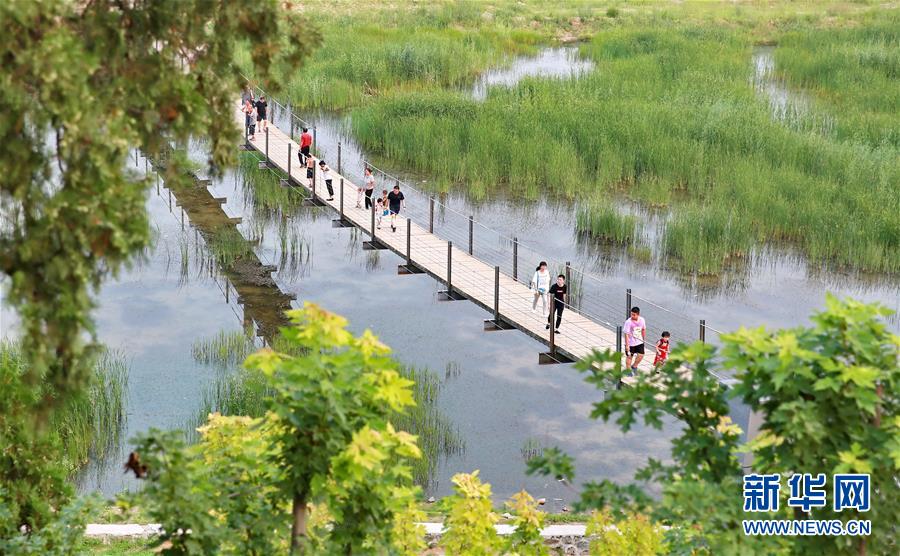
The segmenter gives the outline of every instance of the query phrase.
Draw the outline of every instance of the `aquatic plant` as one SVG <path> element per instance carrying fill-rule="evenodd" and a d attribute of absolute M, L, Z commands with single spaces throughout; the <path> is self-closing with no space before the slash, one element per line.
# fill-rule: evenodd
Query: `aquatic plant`
<path fill-rule="evenodd" d="M 579 230 L 586 233 L 599 240 L 609 243 L 622 245 L 632 243 L 639 229 L 639 219 L 633 215 L 622 214 L 609 202 L 593 201 L 578 207 L 576 213 L 576 225 Z"/>
<path fill-rule="evenodd" d="M 83 394 L 67 400 L 51 417 L 48 427 L 48 433 L 57 439 L 62 452 L 60 456 L 69 472 L 74 473 L 91 459 L 102 459 L 118 446 L 126 419 L 125 408 L 128 368 L 124 355 L 116 351 L 104 350 L 94 358 L 89 385 Z M 0 382 L 20 380 L 24 371 L 25 361 L 17 343 L 0 339 Z"/>
<path fill-rule="evenodd" d="M 202 338 L 194 341 L 191 350 L 193 359 L 200 363 L 228 369 L 236 367 L 242 363 L 246 357 L 259 348 L 251 330 L 220 330 L 214 337 Z"/>

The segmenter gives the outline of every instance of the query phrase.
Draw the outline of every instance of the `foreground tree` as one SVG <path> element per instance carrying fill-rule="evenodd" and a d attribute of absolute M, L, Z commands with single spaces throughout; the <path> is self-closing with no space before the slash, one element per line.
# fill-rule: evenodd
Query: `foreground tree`
<path fill-rule="evenodd" d="M 881 318 L 889 313 L 884 307 L 828 297 L 825 310 L 812 316 L 812 326 L 773 331 L 744 329 L 722 336 L 721 365 L 733 372 L 737 384 L 729 391 L 710 373 L 717 351 L 704 343 L 679 347 L 658 375 L 640 375 L 633 387 L 609 388 L 626 376 L 618 353 L 596 353 L 578 367 L 588 374 L 588 381 L 606 390 L 604 400 L 595 404 L 592 418 L 614 419 L 625 432 L 638 420 L 660 429 L 664 415 L 675 415 L 686 424 L 681 435 L 672 442 L 672 464 L 651 461 L 635 478 L 661 487 L 663 495 L 659 501 L 651 501 L 640 484 L 622 486 L 606 481 L 586 484 L 580 506 L 588 508 L 608 508 L 619 516 L 632 511 L 646 511 L 655 521 L 671 526 L 665 534 L 666 548 L 674 553 L 755 554 L 865 553 L 896 554 L 900 516 L 900 402 L 899 338 L 888 331 Z M 841 473 L 871 473 L 871 511 L 833 511 L 830 505 L 807 512 L 788 512 L 786 483 L 782 480 L 780 511 L 770 514 L 745 514 L 742 505 L 743 470 L 738 455 L 752 453 L 752 472 L 788 475 L 795 473 L 828 474 Z M 868 537 L 818 536 L 774 537 L 743 535 L 741 520 L 762 518 L 851 520 L 871 519 L 873 533 Z M 761 419 L 759 436 L 744 446 L 740 444 L 742 431 L 728 419 L 728 399 L 737 396 Z M 533 470 L 572 479 L 572 460 L 559 451 L 549 451 L 532 465 Z"/>
<path fill-rule="evenodd" d="M 21 345 L 27 364 L 20 392 L 4 392 L 18 410 L 0 412 L 0 430 L 17 431 L 15 444 L 0 446 L 1 511 L 4 535 L 32 534 L 50 522 L 70 493 L 64 482 L 30 478 L 59 476 L 53 449 L 40 434 L 51 413 L 82 391 L 90 375 L 91 354 L 99 349 L 92 339 L 92 292 L 105 276 L 116 273 L 149 239 L 145 202 L 146 182 L 126 171 L 129 150 L 137 146 L 152 155 L 167 141 L 183 141 L 192 136 L 208 137 L 212 169 L 230 163 L 238 137 L 232 109 L 244 82 L 233 64 L 236 48 L 248 48 L 258 76 L 272 89 L 279 89 L 278 76 L 291 74 L 318 42 L 318 35 L 286 1 L 262 0 L 237 5 L 223 0 L 122 0 L 118 1 L 10 0 L 0 3 L 0 23 L 6 36 L 0 44 L 0 143 L 4 144 L 0 158 L 0 272 L 8 289 L 5 296 L 21 317 Z M 179 180 L 183 174 L 177 160 L 167 170 L 166 180 Z M 38 496 L 43 504 L 21 504 Z"/>
<path fill-rule="evenodd" d="M 299 67 L 319 37 L 286 1 L 262 0 L 237 5 L 223 0 L 134 0 L 85 2 L 13 0 L 0 3 L 0 23 L 6 36 L 0 47 L 0 141 L 4 146 L 0 161 L 0 199 L 6 224 L 0 231 L 0 271 L 10 278 L 8 298 L 21 315 L 23 348 L 30 361 L 29 380 L 51 384 L 40 403 L 49 408 L 84 384 L 88 368 L 86 355 L 94 345 L 83 341 L 85 331 L 92 331 L 90 288 L 98 286 L 103 277 L 120 269 L 149 239 L 144 197 L 147 183 L 126 172 L 126 158 L 132 147 L 156 154 L 163 142 L 198 136 L 208 138 L 213 169 L 232 162 L 238 137 L 233 114 L 234 104 L 245 82 L 233 64 L 236 48 L 248 48 L 256 71 L 276 91 L 280 84 L 277 77 Z M 180 179 L 182 167 L 175 163 L 168 170 L 167 180 Z"/>

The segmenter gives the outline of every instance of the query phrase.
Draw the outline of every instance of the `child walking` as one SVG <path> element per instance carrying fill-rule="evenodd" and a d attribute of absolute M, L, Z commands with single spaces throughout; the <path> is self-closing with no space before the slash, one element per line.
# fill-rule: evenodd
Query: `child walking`
<path fill-rule="evenodd" d="M 309 189 L 313 187 L 313 183 L 315 171 L 315 163 L 313 157 L 309 156 L 306 156 L 306 164 L 307 172 L 306 176 Z"/>
<path fill-rule="evenodd" d="M 375 209 L 377 216 L 376 222 L 378 230 L 379 228 L 380 230 L 383 219 L 387 217 L 390 212 L 388 208 L 388 191 L 383 189 L 382 195 L 375 200 Z"/>
<path fill-rule="evenodd" d="M 550 275 L 545 261 L 541 261 L 535 271 L 530 283 L 530 289 L 534 290 L 534 296 L 532 308 L 532 312 L 535 312 L 538 300 L 542 300 L 542 315 L 547 315 L 547 295 L 550 285 Z"/>
<path fill-rule="evenodd" d="M 656 355 L 653 363 L 654 369 L 657 369 L 664 364 L 667 359 L 669 350 L 670 334 L 668 331 L 663 331 L 660 339 L 657 343 L 655 348 L 656 350 Z"/>

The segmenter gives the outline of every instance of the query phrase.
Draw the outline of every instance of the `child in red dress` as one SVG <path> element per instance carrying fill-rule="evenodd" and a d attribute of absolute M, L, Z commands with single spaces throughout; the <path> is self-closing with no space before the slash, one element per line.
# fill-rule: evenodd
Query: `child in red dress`
<path fill-rule="evenodd" d="M 668 356 L 669 348 L 669 341 L 670 333 L 667 331 L 663 331 L 659 340 L 656 345 L 656 355 L 653 364 L 654 368 L 657 368 L 663 364 L 664 364 Z"/>

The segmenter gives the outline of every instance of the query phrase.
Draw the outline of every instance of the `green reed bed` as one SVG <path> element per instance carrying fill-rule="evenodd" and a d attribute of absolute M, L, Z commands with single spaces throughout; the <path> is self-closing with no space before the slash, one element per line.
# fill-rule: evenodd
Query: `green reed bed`
<path fill-rule="evenodd" d="M 232 264 L 236 261 L 251 256 L 253 252 L 249 243 L 236 228 L 228 226 L 229 227 L 222 227 L 216 230 L 209 242 L 209 251 L 215 259 L 217 263 L 223 266 L 227 266 Z"/>
<path fill-rule="evenodd" d="M 252 207 L 254 215 L 265 219 L 277 216 L 294 214 L 300 206 L 305 196 L 304 190 L 299 188 L 282 186 L 280 180 L 286 178 L 286 174 L 278 170 L 260 169 L 257 164 L 265 158 L 257 153 L 244 151 L 239 156 L 238 170 L 244 185 L 242 189 L 246 206 Z"/>
<path fill-rule="evenodd" d="M 215 336 L 196 340 L 192 343 L 192 356 L 195 361 L 207 365 L 212 365 L 223 368 L 233 368 L 239 365 L 252 353 L 258 349 L 251 331 L 232 331 L 220 330 Z"/>
<path fill-rule="evenodd" d="M 900 273 L 900 210 L 898 148 L 887 143 L 875 146 L 780 122 L 751 83 L 752 36 L 726 26 L 684 26 L 660 20 L 653 29 L 622 28 L 605 31 L 580 49 L 598 65 L 594 72 L 572 80 L 529 78 L 512 88 L 493 88 L 484 102 L 476 102 L 463 93 L 435 90 L 389 94 L 353 111 L 352 128 L 357 138 L 368 148 L 417 170 L 463 186 L 479 195 L 500 190 L 518 199 L 547 195 L 568 199 L 605 192 L 624 195 L 650 206 L 667 206 L 673 212 L 660 248 L 667 264 L 688 272 L 714 274 L 763 243 L 796 248 L 814 262 L 866 271 Z M 624 242 L 629 227 L 601 204 L 586 207 L 578 217 L 580 230 Z"/>
<path fill-rule="evenodd" d="M 834 134 L 840 140 L 863 143 L 873 147 L 884 145 L 900 147 L 900 127 L 897 116 L 900 110 L 900 13 L 895 8 L 865 18 L 861 24 L 835 28 L 798 30 L 781 37 L 774 53 L 778 73 L 788 84 L 809 94 L 815 99 L 817 108 L 835 120 Z"/>
<path fill-rule="evenodd" d="M 539 38 L 536 33 L 524 30 L 448 28 L 426 20 L 416 19 L 379 23 L 364 21 L 364 17 L 335 20 L 324 14 L 324 18 L 318 20 L 323 33 L 322 44 L 304 68 L 290 80 L 285 97 L 293 107 L 301 109 L 321 108 L 334 110 L 361 104 L 367 99 L 392 89 L 412 90 L 435 86 L 455 87 L 471 82 L 483 71 L 502 62 L 510 54 L 527 51 Z M 237 63 L 249 75 L 251 66 L 248 50 L 239 52 Z"/>
<path fill-rule="evenodd" d="M 578 229 L 603 242 L 620 245 L 627 245 L 634 242 L 640 229 L 639 218 L 633 215 L 622 214 L 608 202 L 594 201 L 579 206 L 576 213 L 576 225 Z"/>
<path fill-rule="evenodd" d="M 70 471 L 74 473 L 91 459 L 102 459 L 118 445 L 126 418 L 125 410 L 128 368 L 124 355 L 118 352 L 103 350 L 96 358 L 89 388 L 79 397 L 72 399 L 52 414 L 48 430 L 49 434 L 58 439 L 62 452 L 61 457 Z M 9 385 L 19 380 L 24 372 L 25 362 L 17 344 L 4 340 L 0 344 L 0 385 Z"/>

